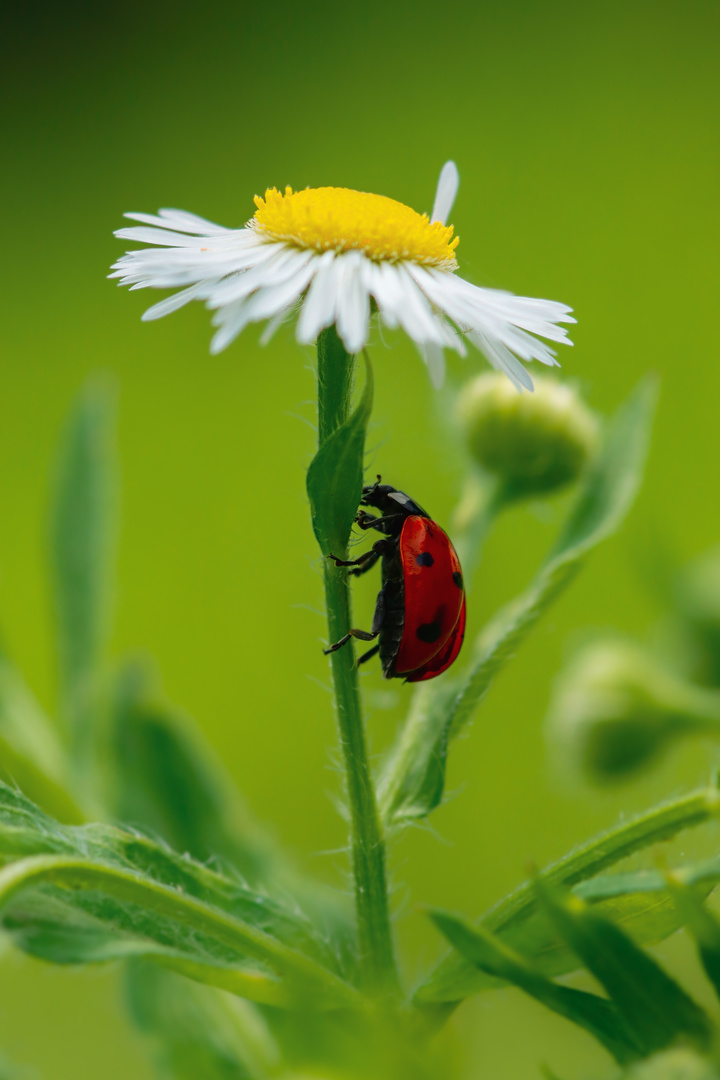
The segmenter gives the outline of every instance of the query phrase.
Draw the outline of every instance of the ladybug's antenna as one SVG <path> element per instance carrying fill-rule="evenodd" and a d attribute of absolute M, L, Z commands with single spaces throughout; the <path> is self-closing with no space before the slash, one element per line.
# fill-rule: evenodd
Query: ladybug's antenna
<path fill-rule="evenodd" d="M 367 486 L 363 488 L 363 499 L 368 496 L 372 495 L 377 489 L 381 482 L 381 475 L 377 473 L 377 478 L 375 483 L 371 485 Z"/>

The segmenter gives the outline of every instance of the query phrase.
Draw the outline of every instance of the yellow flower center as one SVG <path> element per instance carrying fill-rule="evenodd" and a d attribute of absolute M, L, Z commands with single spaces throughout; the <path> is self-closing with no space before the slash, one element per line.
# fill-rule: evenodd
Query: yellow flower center
<path fill-rule="evenodd" d="M 452 239 L 453 227 L 431 222 L 428 217 L 391 198 L 342 188 L 324 187 L 293 192 L 288 186 L 283 194 L 273 188 L 266 190 L 265 197 L 255 196 L 257 212 L 251 224 L 257 231 L 275 239 L 320 251 L 332 250 L 337 252 L 360 250 L 371 260 L 396 262 L 405 260 L 452 269 L 455 265 L 454 252 L 460 237 Z"/>

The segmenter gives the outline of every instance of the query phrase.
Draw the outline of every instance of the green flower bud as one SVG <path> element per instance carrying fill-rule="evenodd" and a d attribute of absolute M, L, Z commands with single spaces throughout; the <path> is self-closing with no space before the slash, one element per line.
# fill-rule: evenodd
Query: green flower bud
<path fill-rule="evenodd" d="M 609 782 L 622 779 L 646 765 L 678 737 L 705 731 L 720 736 L 720 694 L 697 687 L 669 674 L 650 653 L 638 646 L 622 641 L 609 641 L 593 644 L 582 651 L 561 677 L 548 715 L 548 732 L 553 742 L 573 768 L 579 769 L 595 782 Z"/>
<path fill-rule="evenodd" d="M 465 431 L 468 447 L 472 455 L 483 468 L 500 479 L 510 496 L 518 498 L 550 494 L 578 478 L 596 447 L 598 439 L 598 424 L 595 417 L 572 388 L 551 377 L 537 378 L 533 394 L 520 394 L 502 374 L 489 372 L 481 375 L 466 384 L 458 399 L 458 414 Z"/>
<path fill-rule="evenodd" d="M 679 624 L 677 628 L 685 638 L 684 644 L 689 654 L 688 659 L 693 677 L 708 685 L 720 686 L 720 548 L 715 547 L 690 563 L 680 574 L 675 591 L 675 605 Z"/>
<path fill-rule="evenodd" d="M 654 1055 L 627 1068 L 623 1073 L 623 1080 L 720 1080 L 720 1070 L 716 1062 L 688 1047 L 676 1047 Z"/>

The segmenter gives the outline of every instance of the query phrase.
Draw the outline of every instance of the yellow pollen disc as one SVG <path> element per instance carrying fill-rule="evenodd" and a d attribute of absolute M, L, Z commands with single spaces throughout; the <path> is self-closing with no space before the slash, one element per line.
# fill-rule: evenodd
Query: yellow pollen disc
<path fill-rule="evenodd" d="M 338 251 L 360 250 L 371 260 L 396 262 L 405 260 L 452 269 L 455 265 L 454 252 L 460 237 L 453 238 L 453 227 L 431 222 L 428 217 L 391 198 L 342 188 L 325 187 L 294 192 L 288 186 L 283 194 L 273 188 L 266 191 L 265 197 L 255 196 L 257 211 L 252 223 L 257 231 L 270 237 L 319 251 Z"/>

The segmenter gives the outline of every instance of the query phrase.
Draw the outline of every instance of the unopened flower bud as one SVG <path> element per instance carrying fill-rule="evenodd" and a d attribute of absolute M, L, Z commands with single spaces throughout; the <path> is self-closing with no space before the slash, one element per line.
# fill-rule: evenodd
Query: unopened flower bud
<path fill-rule="evenodd" d="M 466 384 L 459 397 L 458 414 L 463 425 L 470 452 L 483 468 L 500 479 L 510 496 L 519 498 L 549 494 L 577 479 L 583 470 L 598 442 L 598 424 L 595 417 L 572 388 L 551 377 L 536 378 L 534 394 L 519 394 L 503 375 L 486 372 Z"/>
<path fill-rule="evenodd" d="M 559 680 L 548 718 L 548 731 L 553 744 L 572 766 L 597 782 L 620 780 L 640 769 L 666 748 L 670 741 L 684 735 L 708 731 L 720 737 L 720 694 L 697 687 L 669 674 L 647 650 L 623 641 L 607 641 L 589 646 L 578 655 Z"/>
<path fill-rule="evenodd" d="M 688 655 L 686 661 L 693 678 L 707 685 L 720 686 L 720 548 L 715 547 L 690 563 L 680 574 L 675 586 L 675 630 L 682 635 L 682 643 Z"/>

